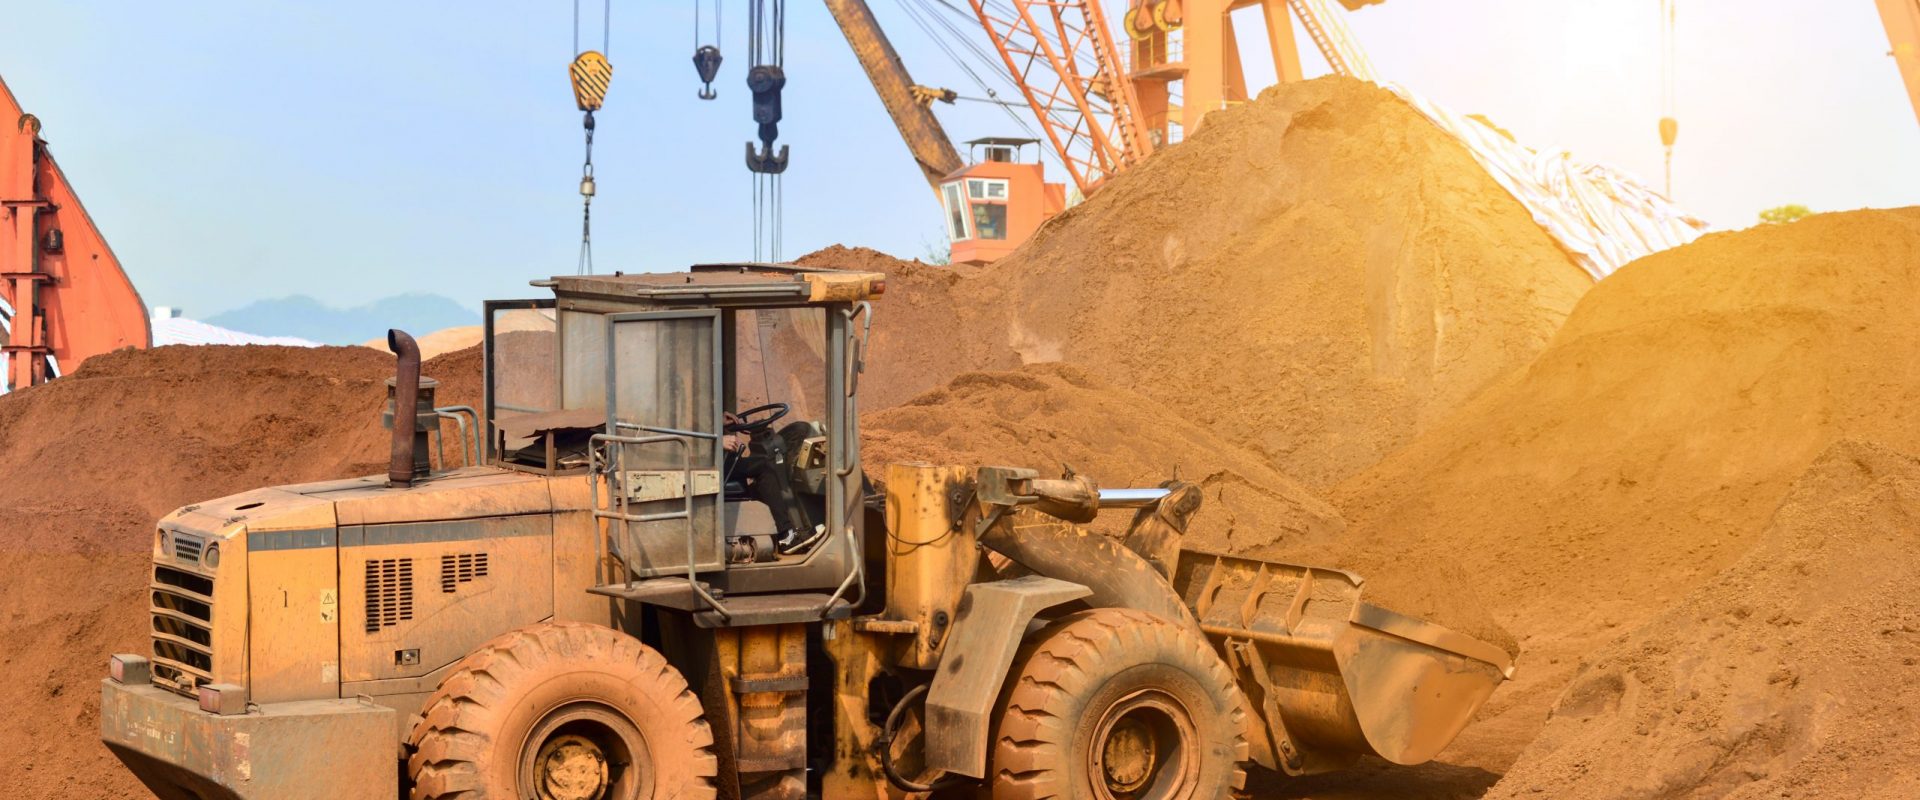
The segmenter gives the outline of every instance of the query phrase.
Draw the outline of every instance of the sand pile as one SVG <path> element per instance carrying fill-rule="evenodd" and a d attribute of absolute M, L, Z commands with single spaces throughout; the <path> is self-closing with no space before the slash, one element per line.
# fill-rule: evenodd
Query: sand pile
<path fill-rule="evenodd" d="M 1109 487 L 1149 487 L 1176 476 L 1202 486 L 1205 503 L 1190 525 L 1186 543 L 1201 549 L 1346 568 L 1368 579 L 1364 596 L 1370 602 L 1440 622 L 1513 651 L 1514 641 L 1483 608 L 1456 565 L 1442 555 L 1413 564 L 1343 537 L 1344 522 L 1333 508 L 1259 456 L 1185 420 L 1177 410 L 1131 391 L 1105 386 L 1074 366 L 1035 365 L 1011 372 L 962 374 L 945 386 L 892 409 L 871 413 L 863 417 L 864 457 L 876 475 L 885 463 L 917 461 L 946 464 L 1023 466 L 1056 476 L 1065 464 Z M 1113 519 L 1122 530 L 1128 515 L 1105 515 L 1097 526 Z"/>
<path fill-rule="evenodd" d="M 1661 612 L 1750 550 L 1792 481 L 1833 441 L 1859 437 L 1919 451 L 1920 329 L 1913 311 L 1920 299 L 1920 209 L 1824 215 L 1788 225 L 1720 235 L 1634 263 L 1595 287 L 1536 361 L 1385 462 L 1338 487 L 1332 499 L 1349 522 L 1349 537 L 1416 562 L 1432 552 L 1457 557 L 1477 580 L 1481 596 L 1522 640 L 1520 681 L 1495 696 L 1487 714 L 1446 757 L 1502 771 L 1530 738 L 1584 653 Z"/>
<path fill-rule="evenodd" d="M 1188 531 L 1190 541 L 1209 549 L 1246 551 L 1280 541 L 1329 542 L 1344 530 L 1344 522 L 1333 508 L 1261 459 L 1186 421 L 1169 408 L 1131 392 L 1104 386 L 1076 368 L 1064 365 L 1038 365 L 1011 372 L 962 374 L 944 386 L 895 408 L 867 414 L 863 420 L 863 457 L 876 475 L 886 463 L 907 462 L 1030 467 L 1055 478 L 1065 464 L 1108 487 L 1150 487 L 1174 476 L 1202 486 L 1206 503 Z"/>
<path fill-rule="evenodd" d="M 880 325 L 903 328 L 910 343 L 880 342 L 873 351 L 881 366 L 875 382 L 896 393 L 924 391 L 960 369 L 1003 369 L 1017 362 L 1066 361 L 1105 381 L 1166 403 L 1227 440 L 1254 448 L 1309 485 L 1327 485 L 1379 459 L 1539 351 L 1592 282 L 1458 144 L 1396 97 L 1372 85 L 1339 77 L 1275 87 L 1253 103 L 1210 116 L 1204 130 L 1114 179 L 1087 202 L 1057 217 L 1016 253 L 976 272 L 908 267 L 879 310 Z M 948 369 L 901 370 L 890 361 L 909 360 Z"/>
<path fill-rule="evenodd" d="M 393 358 L 362 348 L 205 347 L 118 352 L 89 359 L 74 375 L 0 398 L 0 624 L 1 706 L 12 710 L 13 722 L 0 728 L 0 751 L 11 754 L 9 794 L 20 797 L 85 799 L 150 797 L 98 742 L 98 683 L 110 652 L 148 652 L 144 591 L 154 521 L 179 506 L 260 486 L 382 472 L 388 439 L 377 420 Z M 424 373 L 442 380 L 440 403 L 478 403 L 478 353 L 466 353 L 427 363 Z"/>
<path fill-rule="evenodd" d="M 861 403 L 864 409 L 879 409 L 901 404 L 961 373 L 978 370 L 1003 370 L 1019 366 L 1021 361 L 1007 343 L 1008 322 L 1005 308 L 981 297 L 996 292 L 978 268 L 940 266 L 899 259 L 869 248 L 835 246 L 806 255 L 795 262 L 807 266 L 881 272 L 888 275 L 888 291 L 876 302 L 867 369 L 862 379 Z"/>
<path fill-rule="evenodd" d="M 1594 654 L 1558 702 L 1544 730 L 1491 794 L 1493 798 L 1908 798 L 1920 796 L 1920 696 L 1912 689 L 1920 680 L 1920 460 L 1879 446 L 1848 441 L 1834 446 L 1797 482 L 1754 550 L 1660 615 Z"/>

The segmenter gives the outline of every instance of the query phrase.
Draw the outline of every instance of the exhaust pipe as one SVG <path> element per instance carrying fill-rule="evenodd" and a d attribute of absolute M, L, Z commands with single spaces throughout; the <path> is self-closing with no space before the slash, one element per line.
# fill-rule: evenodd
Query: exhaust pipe
<path fill-rule="evenodd" d="M 416 477 L 416 457 L 426 455 L 425 434 L 419 431 L 418 409 L 420 390 L 420 351 L 413 337 L 400 329 L 390 329 L 387 337 L 389 349 L 397 356 L 396 375 L 389 387 L 389 418 L 392 431 L 388 483 L 388 487 L 411 487 Z"/>

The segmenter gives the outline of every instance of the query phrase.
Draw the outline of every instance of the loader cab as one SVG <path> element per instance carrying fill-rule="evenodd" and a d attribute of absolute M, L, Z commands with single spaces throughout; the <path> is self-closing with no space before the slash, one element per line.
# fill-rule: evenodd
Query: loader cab
<path fill-rule="evenodd" d="M 833 591 L 849 601 L 857 594 L 864 496 L 857 441 L 857 375 L 870 313 L 867 301 L 885 289 L 882 275 L 766 264 L 697 265 L 689 273 L 561 277 L 535 284 L 553 289 L 553 299 L 489 302 L 484 327 L 486 459 L 497 467 L 587 483 L 589 502 L 609 559 L 625 568 L 609 582 L 631 593 L 679 591 L 691 611 L 717 606 L 704 596 Z"/>

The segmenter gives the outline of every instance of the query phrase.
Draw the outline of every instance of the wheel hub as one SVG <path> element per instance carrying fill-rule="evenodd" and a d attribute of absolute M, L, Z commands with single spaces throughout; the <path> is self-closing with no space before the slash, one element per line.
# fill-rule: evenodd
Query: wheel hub
<path fill-rule="evenodd" d="M 536 761 L 536 777 L 541 800 L 601 800 L 608 785 L 608 768 L 605 753 L 597 744 L 581 736 L 565 735 L 552 738 L 543 745 Z"/>
<path fill-rule="evenodd" d="M 1138 720 L 1124 719 L 1115 725 L 1105 744 L 1103 758 L 1108 789 L 1117 793 L 1131 793 L 1139 790 L 1152 774 L 1157 762 L 1157 746 L 1152 730 Z"/>
<path fill-rule="evenodd" d="M 1186 708 L 1169 693 L 1156 689 L 1144 689 L 1122 698 L 1101 714 L 1088 756 L 1094 792 L 1100 800 L 1201 800 L 1194 796 L 1199 774 L 1199 738 Z"/>
<path fill-rule="evenodd" d="M 653 772 L 640 731 L 623 715 L 598 701 L 571 701 L 547 713 L 529 732 L 520 749 L 516 797 L 528 800 L 636 800 L 653 795 Z"/>

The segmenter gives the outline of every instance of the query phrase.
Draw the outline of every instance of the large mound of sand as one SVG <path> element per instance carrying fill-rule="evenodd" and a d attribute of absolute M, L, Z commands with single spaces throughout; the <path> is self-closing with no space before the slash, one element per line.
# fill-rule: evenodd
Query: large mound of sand
<path fill-rule="evenodd" d="M 923 461 L 946 464 L 1025 466 L 1055 475 L 1065 464 L 1109 487 L 1149 487 L 1176 476 L 1203 487 L 1204 504 L 1188 529 L 1186 544 L 1200 549 L 1349 569 L 1367 579 L 1364 597 L 1370 602 L 1438 622 L 1514 652 L 1514 640 L 1484 609 L 1458 566 L 1442 555 L 1412 563 L 1343 536 L 1344 522 L 1333 508 L 1262 458 L 1186 420 L 1177 410 L 1128 390 L 1106 386 L 1073 366 L 1034 365 L 1012 372 L 963 374 L 945 386 L 895 408 L 869 414 L 863 419 L 864 455 L 871 469 L 890 462 Z"/>
<path fill-rule="evenodd" d="M 1203 547 L 1244 551 L 1280 542 L 1325 542 L 1338 536 L 1345 526 L 1335 509 L 1263 460 L 1182 419 L 1174 410 L 1129 391 L 1107 387 L 1070 365 L 1039 365 L 1005 373 L 968 373 L 899 407 L 867 414 L 863 421 L 863 457 L 873 466 L 896 462 L 1032 467 L 1053 478 L 1066 465 L 1108 487 L 1152 487 L 1173 476 L 1200 485 L 1205 497 L 1203 509 L 1190 526 L 1189 541 Z"/>
<path fill-rule="evenodd" d="M 1391 93 L 1356 80 L 1327 78 L 1269 89 L 1259 100 L 1215 115 L 1191 138 L 1110 181 L 1087 202 L 1055 218 L 1014 254 L 978 271 L 906 266 L 878 310 L 878 324 L 912 332 L 875 346 L 877 402 L 897 401 L 968 369 L 1004 369 L 1021 362 L 1066 361 L 1104 381 L 1162 401 L 1228 441 L 1251 447 L 1309 485 L 1327 485 L 1376 461 L 1539 351 L 1592 282 L 1457 143 Z"/>
<path fill-rule="evenodd" d="M 887 291 L 874 305 L 873 327 L 861 394 L 862 408 L 879 409 L 904 403 L 966 371 L 1012 369 L 1022 363 L 1006 342 L 1006 309 L 979 296 L 987 283 L 975 277 L 981 270 L 963 265 L 950 267 L 899 259 L 868 248 L 835 245 L 802 257 L 795 262 L 806 266 L 882 272 L 887 274 Z"/>
<path fill-rule="evenodd" d="M 1614 798 L 1914 798 L 1920 794 L 1920 698 L 1912 689 L 1920 679 L 1920 460 L 1876 445 L 1845 441 L 1830 449 L 1794 486 L 1765 534 L 1747 555 L 1652 620 L 1593 654 L 1555 706 L 1547 725 L 1489 797 L 1607 800 Z"/>
<path fill-rule="evenodd" d="M 869 459 L 1073 466 L 1114 486 L 1180 475 L 1208 487 L 1194 543 L 1354 570 L 1370 578 L 1369 597 L 1495 640 L 1501 623 L 1523 637 L 1520 670 L 1439 764 L 1287 781 L 1276 797 L 1477 797 L 1552 722 L 1503 787 L 1501 797 L 1912 796 L 1911 774 L 1881 768 L 1915 752 L 1913 737 L 1872 707 L 1912 717 L 1915 568 L 1901 546 L 1919 467 L 1873 448 L 1845 447 L 1808 474 L 1808 465 L 1837 441 L 1860 438 L 1919 453 L 1920 210 L 1848 213 L 1714 237 L 1631 264 L 1586 294 L 1587 280 L 1461 150 L 1389 94 L 1348 80 L 1328 79 L 1285 87 L 1230 112 L 1057 219 L 1016 255 L 983 269 L 942 269 L 843 247 L 807 260 L 888 272 L 864 385 Z M 96 681 L 107 652 L 146 650 L 141 594 L 153 519 L 175 506 L 260 485 L 380 471 L 386 440 L 376 418 L 391 359 L 363 349 L 168 348 L 94 358 L 71 377 L 0 398 L 0 619 L 1 702 L 17 716 L 0 734 L 16 795 L 67 798 L 143 796 L 96 742 Z M 479 355 L 468 349 L 429 365 L 447 403 L 476 403 Z M 1307 488 L 1332 484 L 1331 507 Z M 1498 617 L 1474 619 L 1478 596 Z"/>
<path fill-rule="evenodd" d="M 368 349 L 203 346 L 121 351 L 92 358 L 71 376 L 0 397 L 0 638 L 1 706 L 11 710 L 11 722 L 0 726 L 0 749 L 16 767 L 6 769 L 9 796 L 82 800 L 152 797 L 98 742 L 98 685 L 111 652 L 148 653 L 145 589 L 155 520 L 178 506 L 262 486 L 382 472 L 389 438 L 377 419 L 394 360 Z M 472 351 L 427 363 L 423 373 L 441 379 L 440 404 L 478 403 L 479 358 Z"/>
<path fill-rule="evenodd" d="M 1475 578 L 1482 598 L 1521 639 L 1523 655 L 1518 683 L 1503 690 L 1450 756 L 1500 771 L 1520 752 L 1585 652 L 1655 616 L 1750 550 L 1794 478 L 1835 440 L 1860 437 L 1920 451 L 1920 372 L 1914 368 L 1920 337 L 1913 310 L 1920 299 L 1920 209 L 1821 215 L 1794 224 L 1719 235 L 1636 262 L 1600 284 L 1583 300 L 1553 343 L 1536 361 L 1385 462 L 1338 487 L 1332 498 L 1348 520 L 1350 538 L 1416 561 L 1431 552 L 1456 557 Z"/>

